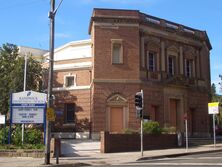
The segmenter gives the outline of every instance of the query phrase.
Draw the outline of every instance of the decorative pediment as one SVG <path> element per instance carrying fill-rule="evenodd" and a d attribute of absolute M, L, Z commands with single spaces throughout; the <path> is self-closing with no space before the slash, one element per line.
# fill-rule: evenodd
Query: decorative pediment
<path fill-rule="evenodd" d="M 107 99 L 108 104 L 109 103 L 112 102 L 113 103 L 114 102 L 123 103 L 127 102 L 127 100 L 118 94 L 114 95 Z"/>
<path fill-rule="evenodd" d="M 194 59 L 195 55 L 196 56 L 195 52 L 197 51 L 192 47 L 186 47 L 185 52 L 184 51 L 185 58 Z"/>
<path fill-rule="evenodd" d="M 179 50 L 175 45 L 171 45 L 171 46 L 167 48 L 168 51 L 177 52 L 178 54 Z"/>
<path fill-rule="evenodd" d="M 146 49 L 150 51 L 152 51 L 159 52 L 160 46 L 160 44 L 156 42 L 152 41 L 149 41 L 146 46 Z"/>

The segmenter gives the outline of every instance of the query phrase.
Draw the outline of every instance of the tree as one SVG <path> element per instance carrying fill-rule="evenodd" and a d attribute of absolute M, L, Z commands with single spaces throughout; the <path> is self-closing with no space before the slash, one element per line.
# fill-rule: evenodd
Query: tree
<path fill-rule="evenodd" d="M 220 91 L 222 91 L 222 75 L 219 75 L 219 76 L 221 80 L 221 82 L 219 82 L 220 87 Z"/>
<path fill-rule="evenodd" d="M 211 85 L 211 101 L 214 102 L 212 101 L 217 101 L 218 100 L 216 92 L 216 87 L 214 83 Z"/>
<path fill-rule="evenodd" d="M 7 114 L 9 110 L 10 92 L 18 92 L 23 91 L 24 73 L 24 57 L 23 57 L 18 53 L 18 49 L 16 45 L 6 43 L 1 47 L 0 48 L 0 110 L 1 114 Z M 35 61 L 30 54 L 30 58 L 28 59 L 27 70 L 27 77 L 26 84 L 27 82 L 26 90 L 33 90 L 40 91 L 41 87 L 40 83 L 42 79 L 42 75 L 43 69 L 40 62 Z"/>

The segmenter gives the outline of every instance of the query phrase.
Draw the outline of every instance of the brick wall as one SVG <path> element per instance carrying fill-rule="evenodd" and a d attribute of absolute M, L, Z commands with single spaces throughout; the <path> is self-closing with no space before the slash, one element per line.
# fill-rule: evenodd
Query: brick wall
<path fill-rule="evenodd" d="M 128 106 L 128 127 L 126 128 L 138 129 L 139 127 L 139 123 L 138 119 L 136 119 L 135 107 L 134 102 L 134 93 L 140 90 L 139 84 L 131 84 L 111 83 L 96 83 L 98 84 L 94 84 L 93 103 L 92 107 L 93 111 L 92 119 L 93 123 L 93 131 L 98 132 L 106 130 L 106 124 L 108 123 L 106 118 L 107 106 L 107 99 L 111 96 L 116 93 L 118 93 L 123 96 L 127 100 Z"/>
<path fill-rule="evenodd" d="M 108 132 L 101 132 L 101 150 L 99 150 L 103 153 L 122 152 L 132 151 L 136 151 L 140 150 L 140 134 L 111 134 Z M 156 135 L 144 134 L 143 142 L 143 146 L 144 150 L 155 149 L 160 149 L 173 148 L 177 147 L 177 135 L 175 134 L 160 134 Z"/>
<path fill-rule="evenodd" d="M 56 97 L 56 104 L 55 102 L 56 114 L 58 110 L 59 111 L 59 115 L 56 115 L 56 122 L 55 126 L 54 131 L 60 131 L 73 132 L 77 130 L 77 131 L 81 131 L 86 130 L 84 131 L 89 131 L 90 117 L 90 90 L 75 90 L 73 91 L 68 91 L 58 92 L 54 92 L 54 94 Z M 75 119 L 76 117 L 75 123 L 80 127 L 75 127 L 75 125 L 69 124 L 66 125 L 65 118 L 66 118 L 65 105 L 67 103 L 75 103 L 76 106 L 75 111 Z"/>
<path fill-rule="evenodd" d="M 140 50 L 139 47 L 139 28 L 137 27 L 126 27 L 128 26 L 122 27 L 118 27 L 118 29 L 103 28 L 95 25 L 94 30 L 95 34 L 94 41 L 94 78 L 97 79 L 138 79 L 139 77 L 139 68 L 140 70 L 139 55 Z M 112 64 L 111 60 L 111 39 L 121 39 L 123 42 L 123 64 Z M 105 37 L 104 39 L 104 34 L 106 34 Z"/>
<path fill-rule="evenodd" d="M 89 69 L 74 70 L 70 69 L 71 70 L 66 70 L 54 72 L 54 88 L 61 87 L 65 84 L 65 80 L 64 77 L 68 75 L 72 75 L 76 76 L 76 86 L 86 86 L 90 85 L 90 80 L 91 74 Z"/>

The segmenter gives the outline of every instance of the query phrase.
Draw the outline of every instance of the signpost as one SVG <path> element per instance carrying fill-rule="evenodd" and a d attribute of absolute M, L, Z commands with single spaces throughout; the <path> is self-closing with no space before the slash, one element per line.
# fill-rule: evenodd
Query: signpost
<path fill-rule="evenodd" d="M 46 98 L 46 94 L 33 91 L 25 91 L 17 93 L 12 93 L 11 97 L 10 106 L 11 111 L 10 112 L 10 126 L 11 128 L 11 124 L 40 124 L 40 123 L 44 124 L 45 122 L 45 118 Z M 9 138 L 10 139 L 11 134 L 8 135 L 10 135 Z"/>
<path fill-rule="evenodd" d="M 215 114 L 218 114 L 219 112 L 219 102 L 214 102 L 212 103 L 208 103 L 208 113 L 213 115 L 213 127 L 214 141 L 214 150 L 216 146 L 216 140 L 215 125 Z"/>
<path fill-rule="evenodd" d="M 3 144 L 5 144 L 5 140 L 6 126 L 6 116 L 4 115 L 0 115 L 0 124 L 4 124 L 4 131 Z"/>

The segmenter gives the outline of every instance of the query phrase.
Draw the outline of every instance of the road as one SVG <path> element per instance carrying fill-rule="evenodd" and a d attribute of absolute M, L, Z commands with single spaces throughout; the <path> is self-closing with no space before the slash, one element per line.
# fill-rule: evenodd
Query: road
<path fill-rule="evenodd" d="M 164 158 L 160 159 L 146 160 L 129 163 L 125 164 L 117 165 L 113 165 L 111 166 L 122 167 L 141 167 L 146 166 L 163 167 L 170 167 L 174 166 L 185 167 L 189 166 L 192 167 L 200 166 L 202 167 L 206 166 L 209 167 L 222 166 L 222 150 L 221 152 L 209 153 L 193 155 L 183 156 L 171 158 Z"/>
<path fill-rule="evenodd" d="M 107 163 L 103 162 L 103 159 L 99 159 L 93 163 L 91 163 L 92 167 L 96 167 L 96 163 L 101 165 L 97 167 L 104 167 L 110 166 L 108 165 L 109 164 L 116 164 L 114 165 L 110 165 L 111 166 L 118 167 L 149 167 L 171 167 L 175 166 L 182 167 L 195 167 L 199 166 L 204 167 L 209 167 L 222 166 L 222 151 L 218 152 L 210 153 L 191 155 L 183 156 L 157 159 L 143 160 L 133 162 L 129 162 L 130 158 L 128 162 L 130 163 L 116 162 L 112 163 Z M 44 159 L 42 158 L 19 157 L 0 157 L 0 167 L 9 167 L 13 166 L 15 167 L 20 166 L 18 167 L 26 166 L 30 167 L 37 166 L 42 166 Z M 82 158 L 80 157 L 75 157 L 70 159 L 70 160 L 65 157 L 60 159 L 61 161 L 59 162 L 61 162 L 60 166 L 84 166 L 83 164 L 81 165 L 76 164 L 77 162 L 81 162 L 87 164 L 91 164 L 89 162 L 84 159 L 80 161 L 80 159 L 78 160 L 76 158 Z M 52 164 L 55 164 L 55 159 L 51 159 Z M 90 160 L 90 157 L 82 157 L 88 159 Z"/>

